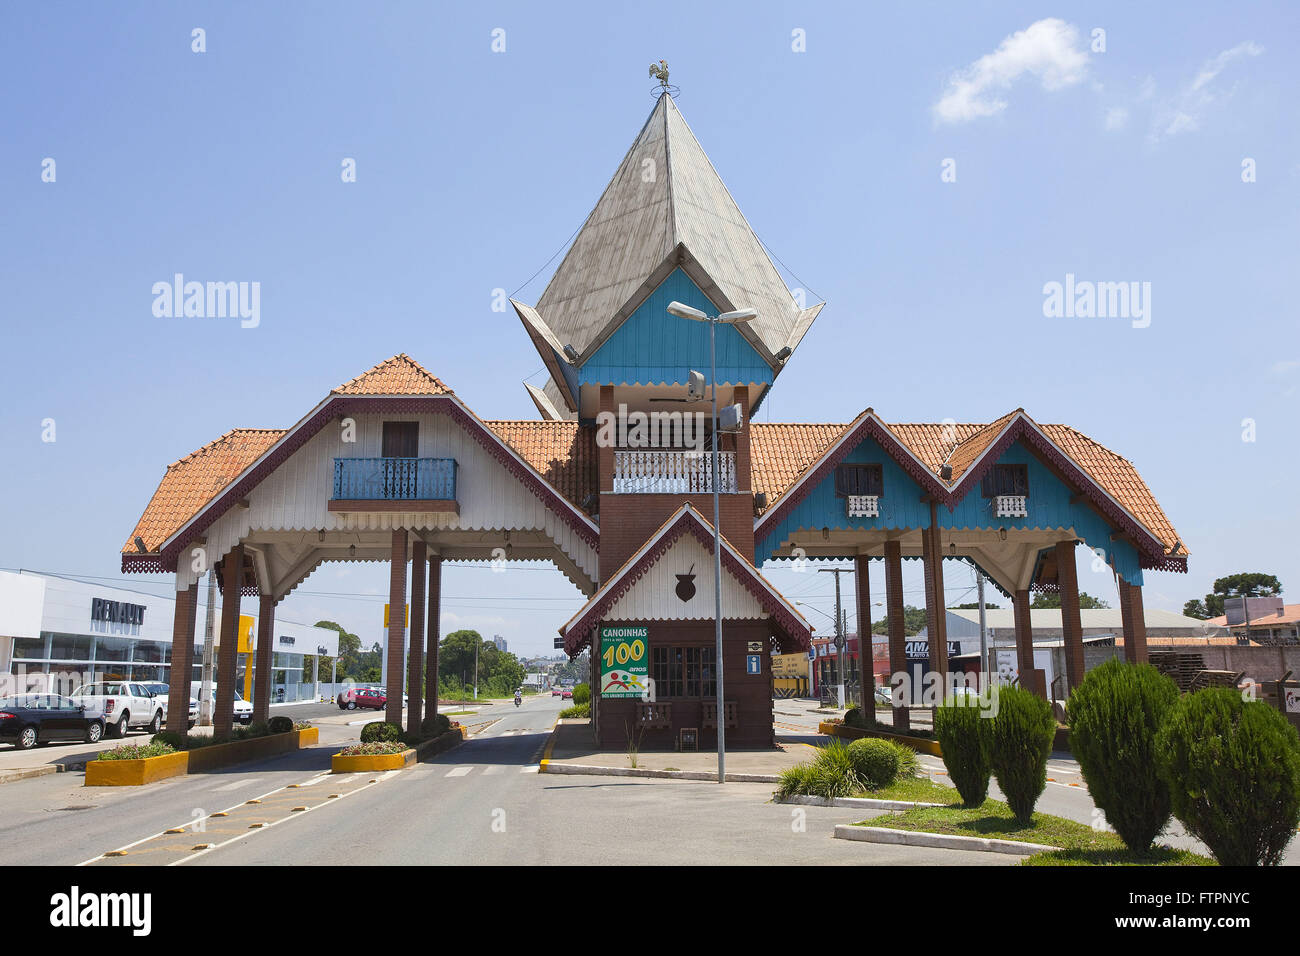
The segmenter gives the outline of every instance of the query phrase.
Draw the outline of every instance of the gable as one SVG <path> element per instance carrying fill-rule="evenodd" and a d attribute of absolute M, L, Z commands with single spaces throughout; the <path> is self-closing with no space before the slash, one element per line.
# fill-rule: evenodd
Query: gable
<path fill-rule="evenodd" d="M 576 371 L 579 385 L 636 385 L 685 384 L 690 369 L 707 372 L 709 365 L 709 324 L 668 315 L 667 306 L 675 300 L 714 315 L 719 309 L 680 268 L 676 268 Z M 773 370 L 734 326 L 724 325 L 717 329 L 716 353 L 717 379 L 720 384 L 772 384 Z"/>
<path fill-rule="evenodd" d="M 712 552 L 693 535 L 683 535 L 671 544 L 604 613 L 604 619 L 623 621 L 677 620 L 714 620 L 715 606 Z M 724 620 L 767 618 L 767 614 L 758 601 L 733 574 L 724 573 L 722 585 L 722 610 Z M 677 575 L 690 575 L 689 584 L 678 594 L 678 585 L 683 582 Z M 683 600 L 682 593 L 690 596 Z"/>

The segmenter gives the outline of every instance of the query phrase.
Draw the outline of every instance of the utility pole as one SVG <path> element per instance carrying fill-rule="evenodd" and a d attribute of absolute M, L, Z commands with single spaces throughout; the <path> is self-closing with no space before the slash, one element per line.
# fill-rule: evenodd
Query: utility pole
<path fill-rule="evenodd" d="M 846 623 L 841 602 L 840 574 L 853 573 L 853 569 L 831 568 L 818 569 L 819 573 L 831 573 L 835 575 L 835 593 L 836 597 L 835 624 L 835 634 L 834 643 L 837 650 L 838 664 L 838 702 L 840 706 L 846 706 L 845 677 L 848 661 L 846 649 Z M 861 654 L 862 638 L 860 634 L 859 639 Z"/>
<path fill-rule="evenodd" d="M 201 662 L 201 677 L 199 726 L 208 726 L 212 725 L 212 692 L 216 618 L 215 608 L 217 592 L 217 583 L 214 569 L 208 571 L 208 589 L 203 648 Z M 189 687 L 193 674 L 182 675 L 185 687 Z"/>
<path fill-rule="evenodd" d="M 987 689 L 987 673 L 989 669 L 986 617 L 984 578 L 983 573 L 976 568 L 979 620 L 980 654 L 981 665 L 977 678 L 977 687 L 982 694 Z"/>
<path fill-rule="evenodd" d="M 475 666 L 474 675 L 473 698 L 476 702 L 478 699 L 478 670 L 479 648 L 481 641 L 475 643 Z"/>

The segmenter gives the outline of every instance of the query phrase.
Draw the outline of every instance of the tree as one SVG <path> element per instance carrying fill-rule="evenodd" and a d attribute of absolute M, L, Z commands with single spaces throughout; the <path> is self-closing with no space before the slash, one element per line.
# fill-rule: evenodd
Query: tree
<path fill-rule="evenodd" d="M 1201 620 L 1207 620 L 1212 616 L 1204 603 L 1198 599 L 1186 601 L 1183 611 L 1184 616 Z"/>
<path fill-rule="evenodd" d="M 1206 612 L 1206 618 L 1225 615 L 1225 597 L 1252 597 L 1281 595 L 1283 588 L 1276 576 L 1260 572 L 1242 572 L 1215 579 L 1211 593 L 1207 594 L 1203 605 Z"/>
<path fill-rule="evenodd" d="M 1057 593 L 1038 592 L 1030 608 L 1037 609 L 1058 609 L 1062 607 L 1061 595 Z M 1079 594 L 1079 609 L 1107 609 L 1110 605 L 1105 601 L 1094 597 L 1082 590 Z"/>
<path fill-rule="evenodd" d="M 913 636 L 927 625 L 926 611 L 922 608 L 917 608 L 909 605 L 904 607 L 904 632 L 906 636 Z M 887 615 L 872 624 L 872 634 L 888 634 L 889 626 L 889 617 Z"/>
<path fill-rule="evenodd" d="M 317 622 L 316 626 L 330 629 L 338 632 L 338 677 L 343 680 L 361 680 L 362 656 L 360 638 L 335 622 L 322 620 Z M 323 665 L 322 674 L 327 674 Z"/>
<path fill-rule="evenodd" d="M 950 609 L 962 609 L 977 610 L 979 606 L 978 602 L 973 602 L 955 605 Z M 992 610 L 999 609 L 999 605 L 997 604 L 985 602 L 985 608 L 988 610 Z"/>

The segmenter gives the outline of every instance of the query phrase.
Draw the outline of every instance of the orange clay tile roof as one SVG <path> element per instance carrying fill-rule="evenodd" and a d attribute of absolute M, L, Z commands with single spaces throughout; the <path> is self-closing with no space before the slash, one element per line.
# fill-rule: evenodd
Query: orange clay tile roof
<path fill-rule="evenodd" d="M 133 532 L 122 549 L 124 553 L 138 553 L 134 541 L 137 536 L 143 539 L 147 551 L 156 552 L 167 539 L 285 434 L 287 430 L 242 428 L 232 430 L 187 456 L 170 465 Z"/>
<path fill-rule="evenodd" d="M 498 435 L 567 500 L 587 513 L 593 513 L 597 502 L 588 498 L 599 495 L 598 463 L 595 430 L 572 421 L 496 420 L 483 423 Z"/>
<path fill-rule="evenodd" d="M 1045 435 L 1164 544 L 1167 553 L 1177 544 L 1179 556 L 1190 554 L 1152 493 L 1130 462 L 1066 425 L 1038 425 Z M 751 427 L 752 489 L 767 493 L 769 510 L 808 468 L 849 428 L 849 424 L 779 424 L 754 422 Z M 961 423 L 901 423 L 886 426 L 936 475 L 951 447 L 945 441 L 945 428 L 959 443 L 950 460 L 954 467 L 954 483 L 984 449 L 994 442 L 1016 411 L 991 424 Z"/>
<path fill-rule="evenodd" d="M 1265 627 L 1290 625 L 1300 623 L 1300 604 L 1284 604 L 1282 615 L 1264 614 L 1250 620 L 1251 626 Z M 1212 626 L 1227 627 L 1227 619 L 1225 614 L 1214 618 L 1209 619 L 1205 623 Z M 1231 627 L 1239 627 L 1244 629 L 1245 624 L 1238 624 Z"/>
<path fill-rule="evenodd" d="M 400 353 L 334 389 L 330 394 L 341 395 L 433 395 L 452 394 L 447 386 L 404 353 Z"/>

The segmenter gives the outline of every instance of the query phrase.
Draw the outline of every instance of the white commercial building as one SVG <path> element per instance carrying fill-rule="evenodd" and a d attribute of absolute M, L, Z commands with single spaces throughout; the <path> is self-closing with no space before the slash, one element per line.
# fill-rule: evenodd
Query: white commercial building
<path fill-rule="evenodd" d="M 49 687 L 67 692 L 67 685 L 105 678 L 169 682 L 175 601 L 171 598 L 49 574 L 0 571 L 0 676 L 5 677 L 6 692 Z M 305 655 L 337 657 L 338 634 L 333 630 L 276 619 L 274 631 L 272 687 L 273 700 L 296 700 L 313 696 L 312 673 L 303 673 Z M 258 642 L 255 618 L 241 615 L 238 677 L 242 693 L 247 656 Z M 202 627 L 196 639 L 192 680 L 201 679 Z M 328 683 L 329 672 L 319 674 Z"/>

